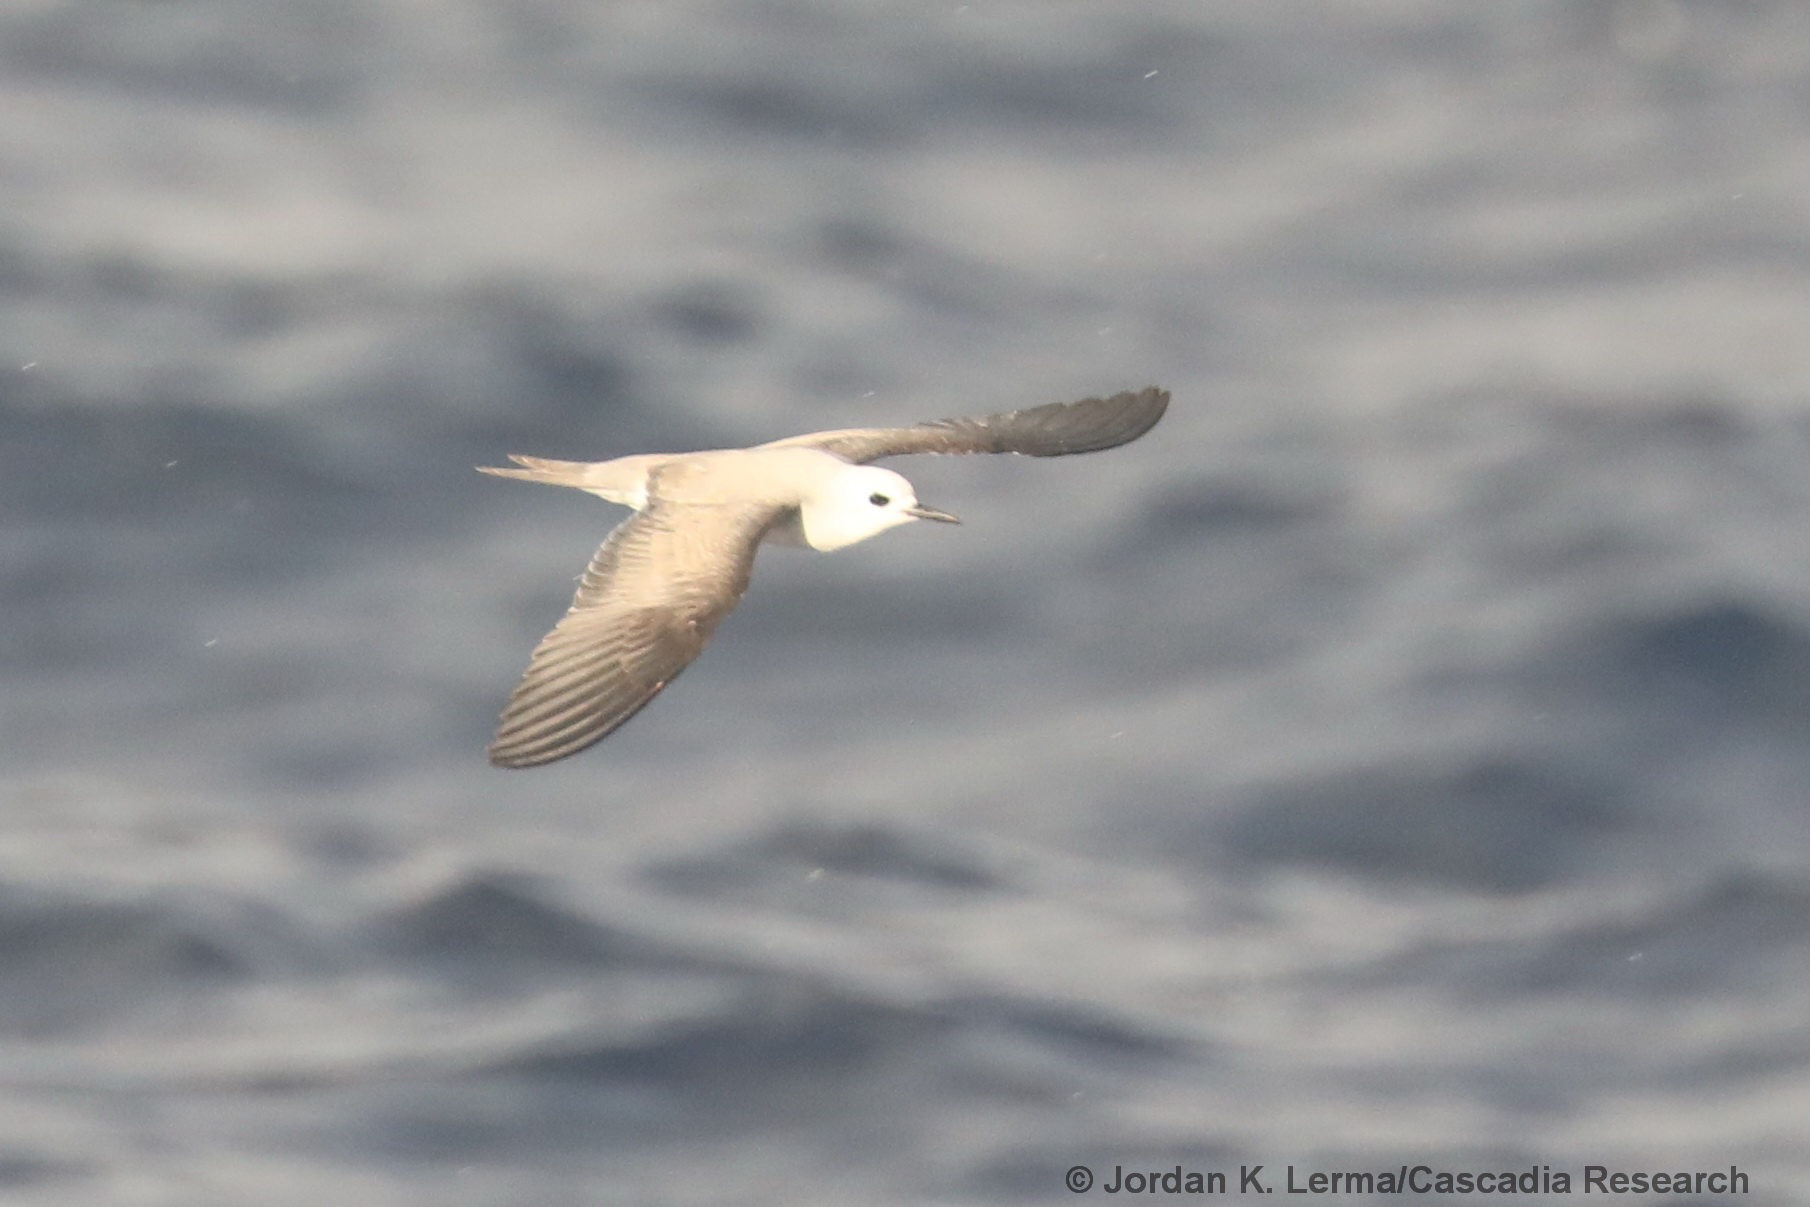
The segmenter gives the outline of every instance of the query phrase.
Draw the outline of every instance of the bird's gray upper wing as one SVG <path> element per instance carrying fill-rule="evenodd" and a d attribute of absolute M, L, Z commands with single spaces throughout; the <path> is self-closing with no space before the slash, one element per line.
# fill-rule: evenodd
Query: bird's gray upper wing
<path fill-rule="evenodd" d="M 819 432 L 777 441 L 761 447 L 810 447 L 858 464 L 904 454 L 1014 453 L 1043 457 L 1099 451 L 1128 443 L 1149 431 L 1162 418 L 1170 397 L 1167 391 L 1153 387 L 1144 390 L 977 417 L 940 419 L 898 429 L 854 429 Z"/>
<path fill-rule="evenodd" d="M 781 508 L 656 501 L 612 531 L 593 558 L 567 614 L 538 645 L 502 716 L 488 756 L 497 767 L 526 768 L 566 757 L 593 744 L 631 718 L 700 654 L 720 621 L 744 595 L 761 535 Z"/>

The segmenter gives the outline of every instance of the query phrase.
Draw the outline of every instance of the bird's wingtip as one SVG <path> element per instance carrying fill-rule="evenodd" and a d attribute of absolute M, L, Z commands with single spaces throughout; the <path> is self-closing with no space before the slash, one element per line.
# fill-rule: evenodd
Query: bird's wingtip
<path fill-rule="evenodd" d="M 1129 422 L 1131 433 L 1126 436 L 1126 441 L 1137 438 L 1150 430 L 1162 419 L 1171 399 L 1170 390 L 1157 386 L 1149 386 L 1134 392 L 1129 391 L 1115 396 L 1107 401 L 1119 404 Z"/>
<path fill-rule="evenodd" d="M 487 751 L 488 762 L 494 767 L 505 770 L 520 770 L 536 766 L 548 760 L 542 758 L 526 757 L 520 752 L 498 742 L 492 744 Z"/>

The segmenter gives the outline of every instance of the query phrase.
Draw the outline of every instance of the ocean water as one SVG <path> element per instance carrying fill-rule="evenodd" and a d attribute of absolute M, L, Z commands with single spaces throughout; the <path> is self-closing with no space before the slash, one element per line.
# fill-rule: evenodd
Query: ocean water
<path fill-rule="evenodd" d="M 8 2 L 0 10 L 0 1179 L 6 1202 L 46 1206 L 1085 1203 L 1126 1171 L 1293 1171 L 1565 1171 L 1580 1195 L 1584 1171 L 1744 1171 L 1750 1203 L 1810 1204 L 1810 157 L 1810 10 L 1788 0 L 1506 0 L 1493 4 L 1047 0 L 924 6 L 879 0 Z M 774 549 L 708 654 L 640 718 L 591 752 L 539 771 L 500 773 L 482 758 L 496 711 L 617 509 L 472 473 L 514 451 L 574 459 L 749 443 L 802 431 L 1017 407 L 1155 383 L 1175 400 L 1151 437 L 1097 457 L 894 462 L 964 527 L 916 526 L 830 557 Z"/>

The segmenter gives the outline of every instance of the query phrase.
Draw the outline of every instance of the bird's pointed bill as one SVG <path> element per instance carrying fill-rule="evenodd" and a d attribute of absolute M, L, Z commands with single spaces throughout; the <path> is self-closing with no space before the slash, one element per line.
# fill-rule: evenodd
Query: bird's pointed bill
<path fill-rule="evenodd" d="M 954 524 L 961 524 L 959 518 L 950 513 L 920 505 L 903 509 L 905 513 L 916 518 Z"/>

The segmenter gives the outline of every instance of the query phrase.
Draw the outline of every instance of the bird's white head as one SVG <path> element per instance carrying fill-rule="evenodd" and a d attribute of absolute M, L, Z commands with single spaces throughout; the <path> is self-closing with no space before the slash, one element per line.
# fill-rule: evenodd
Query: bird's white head
<path fill-rule="evenodd" d="M 806 542 L 817 551 L 830 551 L 857 543 L 888 529 L 920 519 L 959 524 L 955 516 L 918 504 L 913 486 L 900 474 L 883 468 L 850 465 L 829 476 L 800 505 L 800 520 Z"/>

